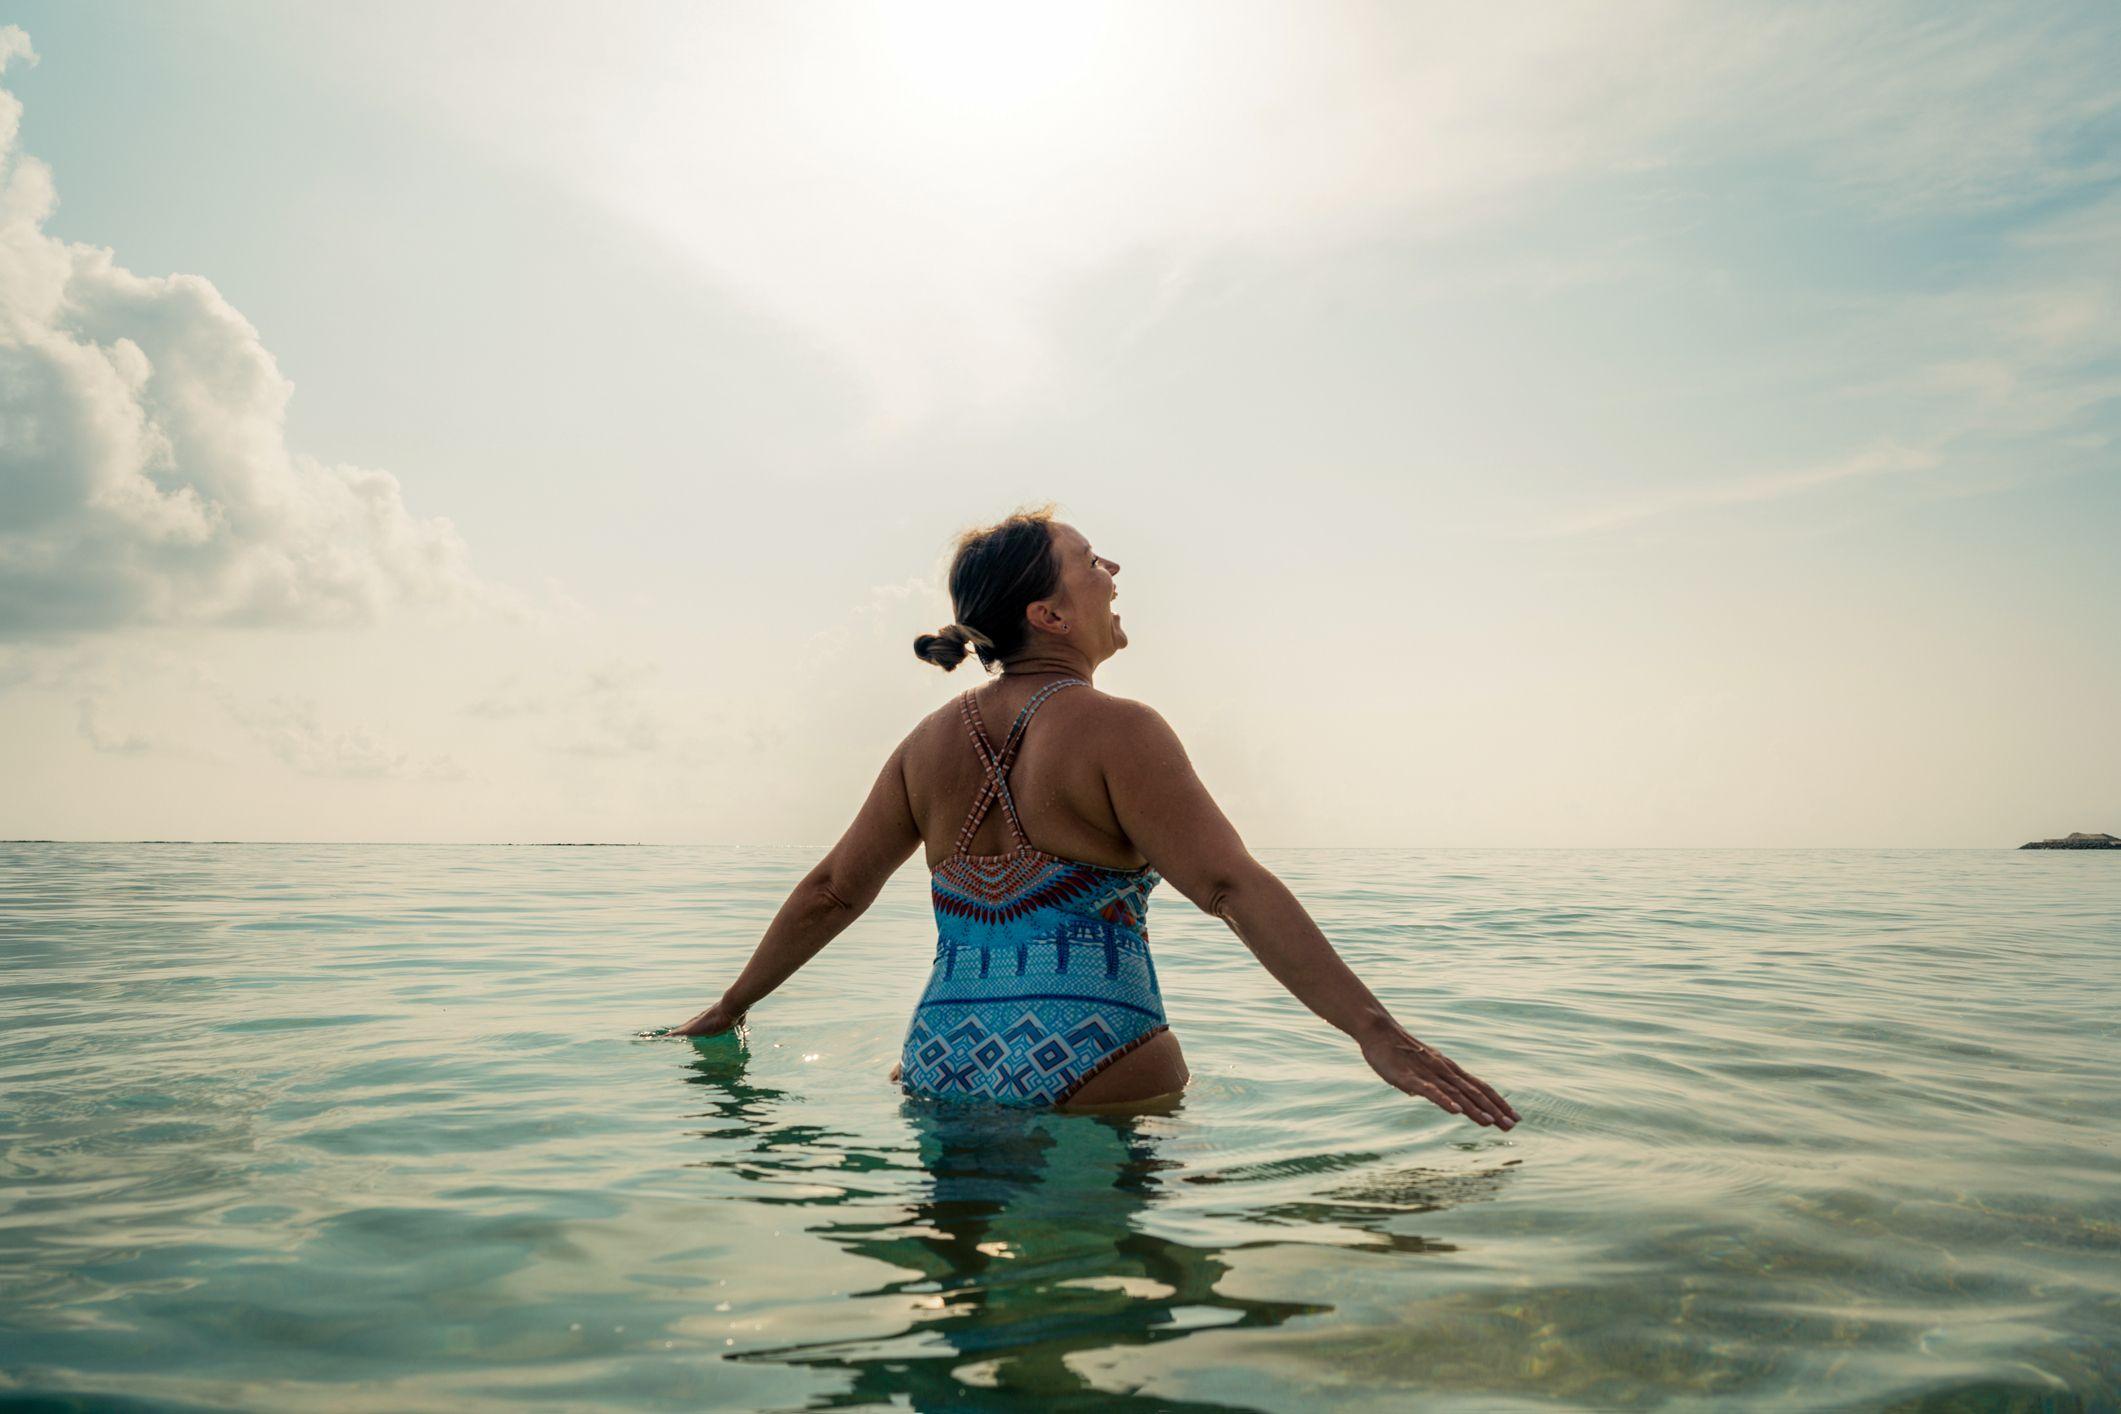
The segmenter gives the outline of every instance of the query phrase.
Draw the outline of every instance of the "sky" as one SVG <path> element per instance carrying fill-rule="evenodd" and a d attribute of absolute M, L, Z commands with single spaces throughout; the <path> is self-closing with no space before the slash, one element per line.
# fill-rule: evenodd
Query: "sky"
<path fill-rule="evenodd" d="M 1156 706 L 1252 846 L 1996 847 L 2121 821 L 2121 13 L 2110 5 L 1556 4 L 1494 12 L 1382 4 L 130 5 L 9 0 L 0 30 L 0 838 L 831 843 L 912 723 L 976 679 L 916 661 L 910 640 L 952 619 L 944 575 L 957 532 L 1047 500 L 1115 561 L 1130 639 L 1097 685 Z"/>

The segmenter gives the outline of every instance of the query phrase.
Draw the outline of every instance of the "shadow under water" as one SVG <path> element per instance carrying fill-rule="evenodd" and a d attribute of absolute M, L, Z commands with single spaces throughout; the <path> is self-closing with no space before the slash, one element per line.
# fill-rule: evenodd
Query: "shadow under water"
<path fill-rule="evenodd" d="M 842 1371 L 853 1377 L 844 1389 L 812 1399 L 809 1409 L 870 1406 L 903 1400 L 925 1409 L 1036 1400 L 1042 1407 L 1106 1407 L 1126 1394 L 1070 1365 L 1071 1355 L 1176 1340 L 1200 1330 L 1268 1327 L 1335 1309 L 1327 1304 L 1237 1297 L 1218 1290 L 1230 1252 L 1298 1241 L 1362 1252 L 1450 1252 L 1450 1245 L 1390 1230 L 1387 1222 L 1486 1194 L 1510 1169 L 1472 1175 L 1406 1170 L 1321 1192 L 1316 1202 L 1272 1205 L 1244 1212 L 1248 1227 L 1322 1225 L 1336 1229 L 1336 1240 L 1262 1236 L 1212 1248 L 1149 1232 L 1141 1220 L 1180 1183 L 1242 1182 L 1243 1173 L 1184 1172 L 1142 1116 L 1076 1115 L 907 1097 L 899 1108 L 913 1143 L 891 1152 L 819 1126 L 782 1121 L 783 1102 L 802 1098 L 748 1080 L 748 1049 L 732 1042 L 698 1047 L 685 1078 L 712 1096 L 707 1116 L 734 1122 L 703 1137 L 751 1139 L 740 1160 L 712 1165 L 783 1190 L 765 1200 L 818 1211 L 809 1233 L 900 1273 L 849 1298 L 916 1314 L 892 1335 L 823 1339 L 732 1351 L 725 1359 Z M 845 1187 L 860 1174 L 891 1170 L 911 1180 L 912 1201 L 880 1216 L 873 1201 L 859 1220 L 843 1212 L 853 1198 L 886 1198 Z M 1156 1407 L 1213 1410 L 1247 1406 L 1156 1397 Z M 830 1171 L 831 1185 L 787 1185 L 789 1177 Z M 1330 1155 L 1319 1162 L 1322 1177 L 1342 1166 Z"/>

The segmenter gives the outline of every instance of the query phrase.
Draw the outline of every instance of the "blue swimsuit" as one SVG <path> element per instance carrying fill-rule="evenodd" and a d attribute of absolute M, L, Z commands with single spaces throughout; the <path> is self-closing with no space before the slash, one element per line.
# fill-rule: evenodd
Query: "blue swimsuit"
<path fill-rule="evenodd" d="M 1088 1079 L 1114 1060 L 1168 1028 L 1146 935 L 1146 898 L 1160 877 L 1152 868 L 1116 869 L 1046 854 L 1029 845 L 1006 782 L 1027 722 L 1048 695 L 1084 680 L 1070 677 L 1044 686 L 1026 703 L 998 752 L 989 742 L 969 690 L 959 704 L 987 777 L 950 855 L 931 871 L 931 888 L 939 935 L 934 965 L 903 1044 L 901 1085 L 916 1095 L 975 1098 L 1022 1108 L 1064 1104 Z M 1002 855 L 971 855 L 966 848 L 995 800 L 999 800 L 1018 846 Z"/>

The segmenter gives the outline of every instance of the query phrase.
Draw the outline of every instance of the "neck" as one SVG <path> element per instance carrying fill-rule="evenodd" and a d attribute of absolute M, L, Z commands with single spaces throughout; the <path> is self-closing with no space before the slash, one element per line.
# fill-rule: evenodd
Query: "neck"
<path fill-rule="evenodd" d="M 1094 685 L 1094 665 L 1075 655 L 1047 651 L 1030 653 L 1002 663 L 1001 676 L 1018 677 L 1045 674 L 1058 674 L 1078 677 Z"/>

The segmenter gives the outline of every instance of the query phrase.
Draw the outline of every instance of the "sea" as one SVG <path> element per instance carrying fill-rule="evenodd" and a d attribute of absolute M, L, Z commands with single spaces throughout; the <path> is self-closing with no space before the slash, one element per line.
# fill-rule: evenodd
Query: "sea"
<path fill-rule="evenodd" d="M 1509 1096 L 1523 1121 L 1505 1134 L 1386 1087 L 1352 1045 L 1273 981 L 1233 933 L 1163 884 L 1151 899 L 1148 934 L 1193 1082 L 1171 1112 L 1129 1117 L 1042 1114 L 908 1099 L 887 1080 L 936 941 L 918 856 L 860 919 L 726 1037 L 654 1037 L 716 999 L 819 850 L 791 848 L 19 843 L 0 845 L 0 1406 L 28 1409 L 493 1410 L 507 1409 L 1808 1410 L 2110 1410 L 2121 1408 L 2121 853 L 1993 850 L 1258 850 L 1406 1027 Z"/>

